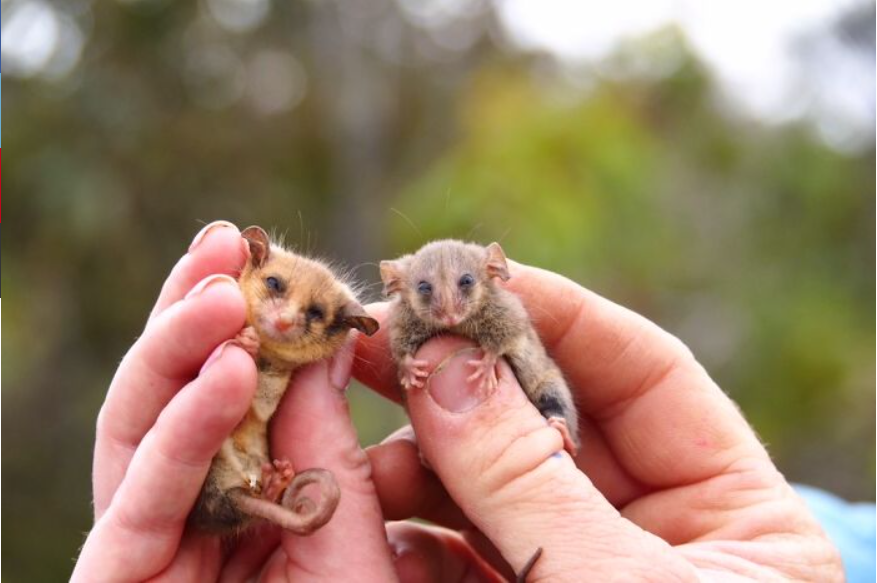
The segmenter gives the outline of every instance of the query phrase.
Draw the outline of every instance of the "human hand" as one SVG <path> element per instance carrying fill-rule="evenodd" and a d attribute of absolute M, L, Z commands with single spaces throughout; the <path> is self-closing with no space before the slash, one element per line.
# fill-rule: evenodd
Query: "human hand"
<path fill-rule="evenodd" d="M 681 342 L 646 319 L 550 272 L 513 264 L 511 281 L 506 286 L 522 298 L 545 344 L 573 387 L 580 413 L 582 448 L 574 461 L 563 450 L 562 438 L 531 406 L 506 363 L 499 364 L 499 387 L 481 402 L 466 388 L 468 341 L 443 337 L 425 344 L 416 356 L 442 371 L 433 373 L 425 389 L 407 392 L 407 406 L 416 434 L 404 429 L 368 451 L 384 514 L 388 519 L 427 518 L 452 530 L 429 529 L 403 522 L 388 528 L 402 580 L 457 580 L 435 576 L 440 569 L 454 563 L 456 573 L 464 573 L 459 552 L 450 560 L 448 549 L 473 548 L 507 575 L 521 569 L 539 546 L 545 550 L 531 573 L 531 580 L 712 580 L 844 580 L 839 556 L 804 505 L 779 472 L 733 402 L 714 383 Z M 398 399 L 399 391 L 385 327 L 376 336 L 359 341 L 353 376 L 391 398 Z M 379 319 L 386 317 L 386 304 L 368 308 Z M 417 445 L 436 473 L 424 469 Z"/>
<path fill-rule="evenodd" d="M 322 467 L 333 471 L 343 493 L 332 521 L 308 538 L 300 538 L 268 525 L 249 532 L 229 546 L 215 537 L 186 528 L 186 519 L 198 495 L 214 454 L 247 410 L 258 378 L 252 357 L 232 341 L 245 323 L 245 302 L 232 276 L 236 276 L 247 259 L 247 248 L 235 225 L 219 222 L 205 227 L 169 275 L 144 331 L 119 365 L 98 419 L 93 472 L 95 524 L 86 541 L 72 577 L 73 581 L 210 580 L 235 581 L 257 576 L 270 580 L 288 579 L 386 581 L 396 578 L 380 509 L 370 477 L 367 457 L 359 446 L 342 391 L 349 382 L 353 349 L 349 344 L 330 362 L 320 362 L 298 371 L 271 425 L 272 451 L 300 469 Z"/>

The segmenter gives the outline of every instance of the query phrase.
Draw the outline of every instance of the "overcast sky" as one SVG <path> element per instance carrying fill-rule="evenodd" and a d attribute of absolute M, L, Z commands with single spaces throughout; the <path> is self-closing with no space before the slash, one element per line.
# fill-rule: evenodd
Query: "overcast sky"
<path fill-rule="evenodd" d="M 840 44 L 821 46 L 819 62 L 811 63 L 801 57 L 800 41 L 824 29 L 844 12 L 865 0 L 495 0 L 503 27 L 512 43 L 523 50 L 547 51 L 570 63 L 596 62 L 612 53 L 621 43 L 674 24 L 682 29 L 695 51 L 713 69 L 725 100 L 764 120 L 778 122 L 809 114 L 816 122 L 818 131 L 830 144 L 842 149 L 855 149 L 873 144 L 875 117 L 875 56 L 857 58 Z M 64 77 L 77 62 L 86 39 L 72 17 L 59 12 L 47 0 L 3 0 L 2 37 L 3 68 L 7 74 L 18 76 L 39 75 L 48 79 Z M 217 15 L 245 15 L 247 28 L 254 28 L 271 13 L 269 0 L 206 0 L 206 6 L 224 8 Z M 409 12 L 435 9 L 449 13 L 464 11 L 473 0 L 396 0 Z"/>
<path fill-rule="evenodd" d="M 609 0 L 501 0 L 498 4 L 504 24 L 521 47 L 548 51 L 570 61 L 596 61 L 608 55 L 625 39 L 637 38 L 671 24 L 679 25 L 697 53 L 713 70 L 729 98 L 753 114 L 769 121 L 783 121 L 807 113 L 815 114 L 821 135 L 836 146 L 854 148 L 873 140 L 875 119 L 875 57 L 855 59 L 839 46 L 824 46 L 823 62 L 811 67 L 801 59 L 800 41 L 823 30 L 844 12 L 863 3 L 857 0 Z"/>

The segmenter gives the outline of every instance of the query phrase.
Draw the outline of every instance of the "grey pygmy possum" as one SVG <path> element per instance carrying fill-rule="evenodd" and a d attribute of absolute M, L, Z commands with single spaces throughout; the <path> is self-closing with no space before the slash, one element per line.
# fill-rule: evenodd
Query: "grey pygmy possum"
<path fill-rule="evenodd" d="M 243 230 L 242 235 L 249 245 L 250 256 L 238 279 L 247 307 L 247 325 L 235 340 L 255 358 L 258 370 L 258 386 L 249 410 L 215 456 L 190 519 L 191 524 L 202 530 L 219 534 L 236 534 L 263 518 L 297 534 L 311 534 L 330 520 L 340 499 L 340 491 L 332 472 L 317 467 L 296 473 L 288 460 L 272 459 L 269 449 L 268 424 L 288 386 L 292 373 L 302 366 L 328 357 L 341 347 L 352 328 L 370 335 L 378 330 L 378 322 L 366 313 L 351 290 L 322 262 L 300 256 L 272 242 L 262 228 L 254 226 Z M 321 493 L 316 501 L 305 494 L 304 488 L 314 483 Z"/>
<path fill-rule="evenodd" d="M 473 370 L 468 382 L 479 382 L 482 388 L 494 388 L 497 383 L 495 366 L 499 358 L 505 358 L 530 401 L 563 437 L 565 449 L 574 456 L 579 448 L 578 417 L 572 394 L 560 370 L 547 353 L 521 301 L 511 292 L 500 286 L 496 280 L 507 281 L 511 278 L 504 252 L 497 242 L 485 246 L 453 240 L 442 240 L 428 243 L 416 252 L 394 260 L 381 262 L 380 269 L 386 295 L 393 298 L 389 327 L 392 354 L 398 365 L 400 382 L 405 390 L 422 387 L 428 374 L 426 363 L 415 358 L 415 353 L 427 340 L 444 333 L 456 334 L 474 340 L 482 348 L 483 358 L 468 361 Z"/>

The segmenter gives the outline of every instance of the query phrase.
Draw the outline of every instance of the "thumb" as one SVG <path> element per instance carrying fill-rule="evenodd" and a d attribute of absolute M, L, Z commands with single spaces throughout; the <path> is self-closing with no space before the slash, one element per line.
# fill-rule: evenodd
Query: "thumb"
<path fill-rule="evenodd" d="M 685 568 L 666 543 L 622 518 L 564 451 L 562 436 L 531 406 L 508 364 L 501 360 L 497 367 L 499 385 L 490 391 L 466 380 L 472 371 L 467 362 L 480 356 L 480 350 L 464 340 L 444 337 L 428 342 L 416 355 L 432 369 L 424 389 L 410 391 L 407 396 L 409 412 L 422 452 L 455 501 L 470 519 L 493 543 L 518 573 L 540 546 L 544 549 L 532 572 L 534 579 L 580 580 L 584 568 L 597 581 L 604 569 L 607 576 L 617 572 L 636 573 L 639 567 L 652 576 L 660 565 L 676 565 L 673 574 Z M 657 562 L 655 554 L 670 555 Z"/>

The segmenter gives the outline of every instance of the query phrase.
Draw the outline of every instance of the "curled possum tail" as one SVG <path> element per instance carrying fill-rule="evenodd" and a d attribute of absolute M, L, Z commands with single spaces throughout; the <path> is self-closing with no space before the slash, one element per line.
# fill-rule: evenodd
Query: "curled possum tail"
<path fill-rule="evenodd" d="M 236 490 L 230 494 L 233 498 L 235 505 L 247 514 L 268 520 L 298 535 L 310 535 L 328 522 L 334 514 L 340 499 L 340 490 L 333 474 L 326 469 L 310 469 L 297 474 L 285 491 L 280 504 L 254 497 L 242 490 Z M 319 485 L 320 495 L 319 500 L 315 501 L 304 494 L 303 489 L 310 484 Z"/>

